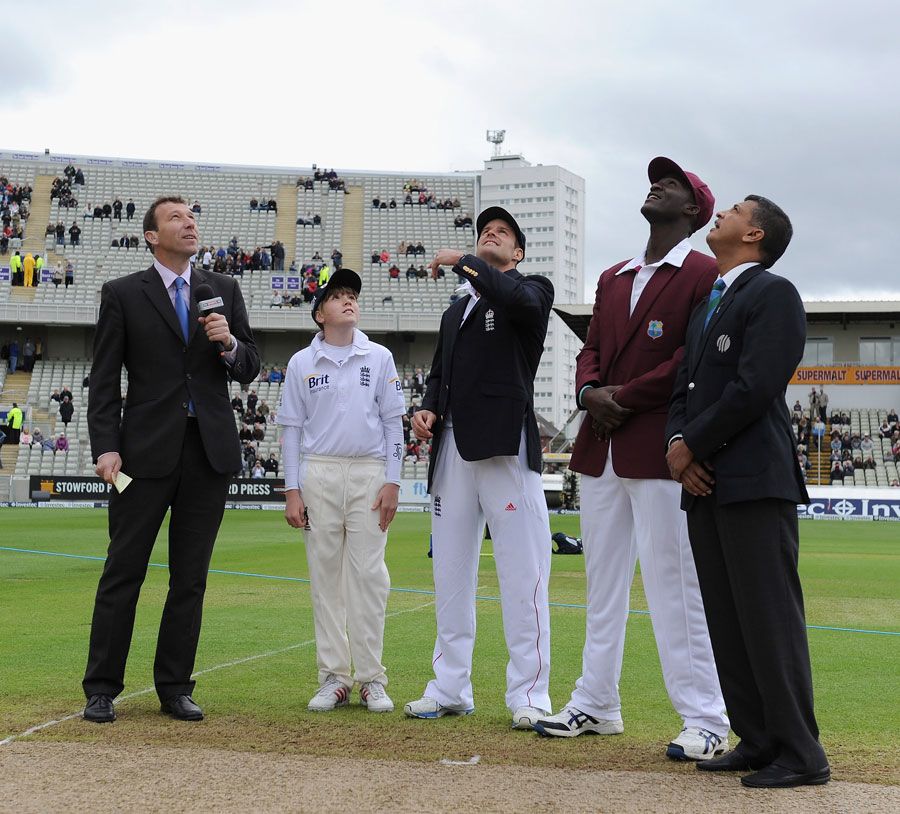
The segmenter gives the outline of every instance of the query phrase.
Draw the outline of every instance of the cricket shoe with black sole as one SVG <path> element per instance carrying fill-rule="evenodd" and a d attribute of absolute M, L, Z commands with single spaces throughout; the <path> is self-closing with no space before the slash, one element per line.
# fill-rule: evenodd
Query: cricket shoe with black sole
<path fill-rule="evenodd" d="M 533 728 L 542 736 L 565 737 L 574 737 L 584 734 L 609 735 L 621 734 L 624 730 L 623 722 L 619 719 L 610 720 L 597 718 L 570 706 L 566 706 L 563 710 L 555 715 L 541 718 L 533 724 Z"/>

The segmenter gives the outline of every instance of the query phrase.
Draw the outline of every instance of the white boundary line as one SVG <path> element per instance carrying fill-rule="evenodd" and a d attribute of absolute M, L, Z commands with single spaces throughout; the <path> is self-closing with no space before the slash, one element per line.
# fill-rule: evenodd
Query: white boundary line
<path fill-rule="evenodd" d="M 315 638 L 295 644 L 283 648 L 245 657 L 210 667 L 193 673 L 192 678 L 225 669 L 288 652 L 315 644 Z M 83 710 L 52 720 L 34 726 L 18 734 L 10 736 L 0 741 L 0 747 L 9 745 L 18 740 L 71 720 L 83 717 Z M 385 618 L 395 617 L 401 615 L 418 611 L 434 605 L 435 599 L 415 607 L 401 610 L 386 614 Z M 151 687 L 119 697 L 113 702 L 117 705 L 124 701 L 149 694 L 155 691 L 155 687 Z"/>

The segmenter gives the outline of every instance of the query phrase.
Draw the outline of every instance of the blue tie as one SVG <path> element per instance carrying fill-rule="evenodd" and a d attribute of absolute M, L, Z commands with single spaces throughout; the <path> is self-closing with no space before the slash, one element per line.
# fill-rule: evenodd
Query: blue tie
<path fill-rule="evenodd" d="M 189 310 L 182 293 L 186 283 L 183 277 L 177 276 L 175 282 L 176 291 L 175 300 L 175 309 L 181 327 L 186 345 L 189 337 Z M 196 416 L 193 401 L 189 400 L 188 405 L 189 415 Z"/>
<path fill-rule="evenodd" d="M 189 319 L 189 313 L 187 304 L 182 294 L 182 291 L 187 282 L 180 276 L 175 279 L 176 292 L 175 299 L 175 309 L 182 331 L 185 342 L 188 343 L 189 333 L 188 327 Z"/>
<path fill-rule="evenodd" d="M 713 285 L 708 301 L 707 310 L 704 325 L 704 332 L 709 323 L 719 304 L 725 290 L 726 285 L 723 279 L 719 278 Z"/>

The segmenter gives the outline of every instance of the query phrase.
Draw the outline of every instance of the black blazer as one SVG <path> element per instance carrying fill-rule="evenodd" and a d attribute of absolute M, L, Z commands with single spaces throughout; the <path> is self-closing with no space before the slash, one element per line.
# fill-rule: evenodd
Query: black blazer
<path fill-rule="evenodd" d="M 706 312 L 706 299 L 694 310 L 688 328 L 685 348 L 669 409 L 666 440 L 679 433 L 696 458 L 713 466 L 715 481 L 714 494 L 719 504 L 767 498 L 780 498 L 801 504 L 809 501 L 797 458 L 789 411 L 785 399 L 786 387 L 802 357 L 806 338 L 806 318 L 801 298 L 792 283 L 759 265 L 745 270 L 727 290 L 706 331 L 702 330 Z M 693 503 L 693 497 L 683 491 L 682 507 L 688 509 Z"/>
<path fill-rule="evenodd" d="M 189 341 L 186 346 L 172 302 L 155 267 L 106 282 L 102 288 L 99 318 L 95 333 L 88 414 L 88 427 L 94 460 L 104 452 L 119 451 L 123 460 L 123 472 L 136 477 L 163 477 L 174 470 L 180 457 L 189 403 L 192 399 L 206 453 L 212 468 L 223 475 L 240 471 L 240 447 L 227 388 L 229 377 L 246 384 L 256 378 L 260 363 L 240 289 L 232 277 L 192 269 L 191 292 L 201 283 L 207 283 L 225 304 L 221 310 L 239 344 L 235 365 L 229 370 L 197 322 L 199 315 L 195 298 L 190 298 Z M 122 402 L 120 377 L 123 364 L 128 372 L 127 397 Z"/>
<path fill-rule="evenodd" d="M 473 255 L 465 255 L 453 269 L 462 278 L 468 280 L 481 296 L 464 323 L 460 323 L 471 298 L 466 296 L 453 303 L 443 314 L 435 354 L 427 380 L 422 407 L 437 414 L 428 475 L 430 489 L 439 447 L 444 416 L 450 411 L 456 444 L 462 458 L 468 461 L 483 460 L 494 456 L 518 454 L 523 425 L 525 429 L 529 469 L 541 472 L 541 450 L 539 433 L 533 407 L 533 384 L 542 353 L 554 294 L 553 284 L 541 275 L 524 276 L 514 269 L 503 273 Z"/>

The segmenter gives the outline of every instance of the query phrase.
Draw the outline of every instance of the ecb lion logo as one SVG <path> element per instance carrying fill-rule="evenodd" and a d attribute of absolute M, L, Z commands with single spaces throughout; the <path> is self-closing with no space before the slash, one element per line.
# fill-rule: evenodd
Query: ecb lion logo
<path fill-rule="evenodd" d="M 651 320 L 648 325 L 647 333 L 650 338 L 655 340 L 663 336 L 663 322 L 659 320 Z"/>

